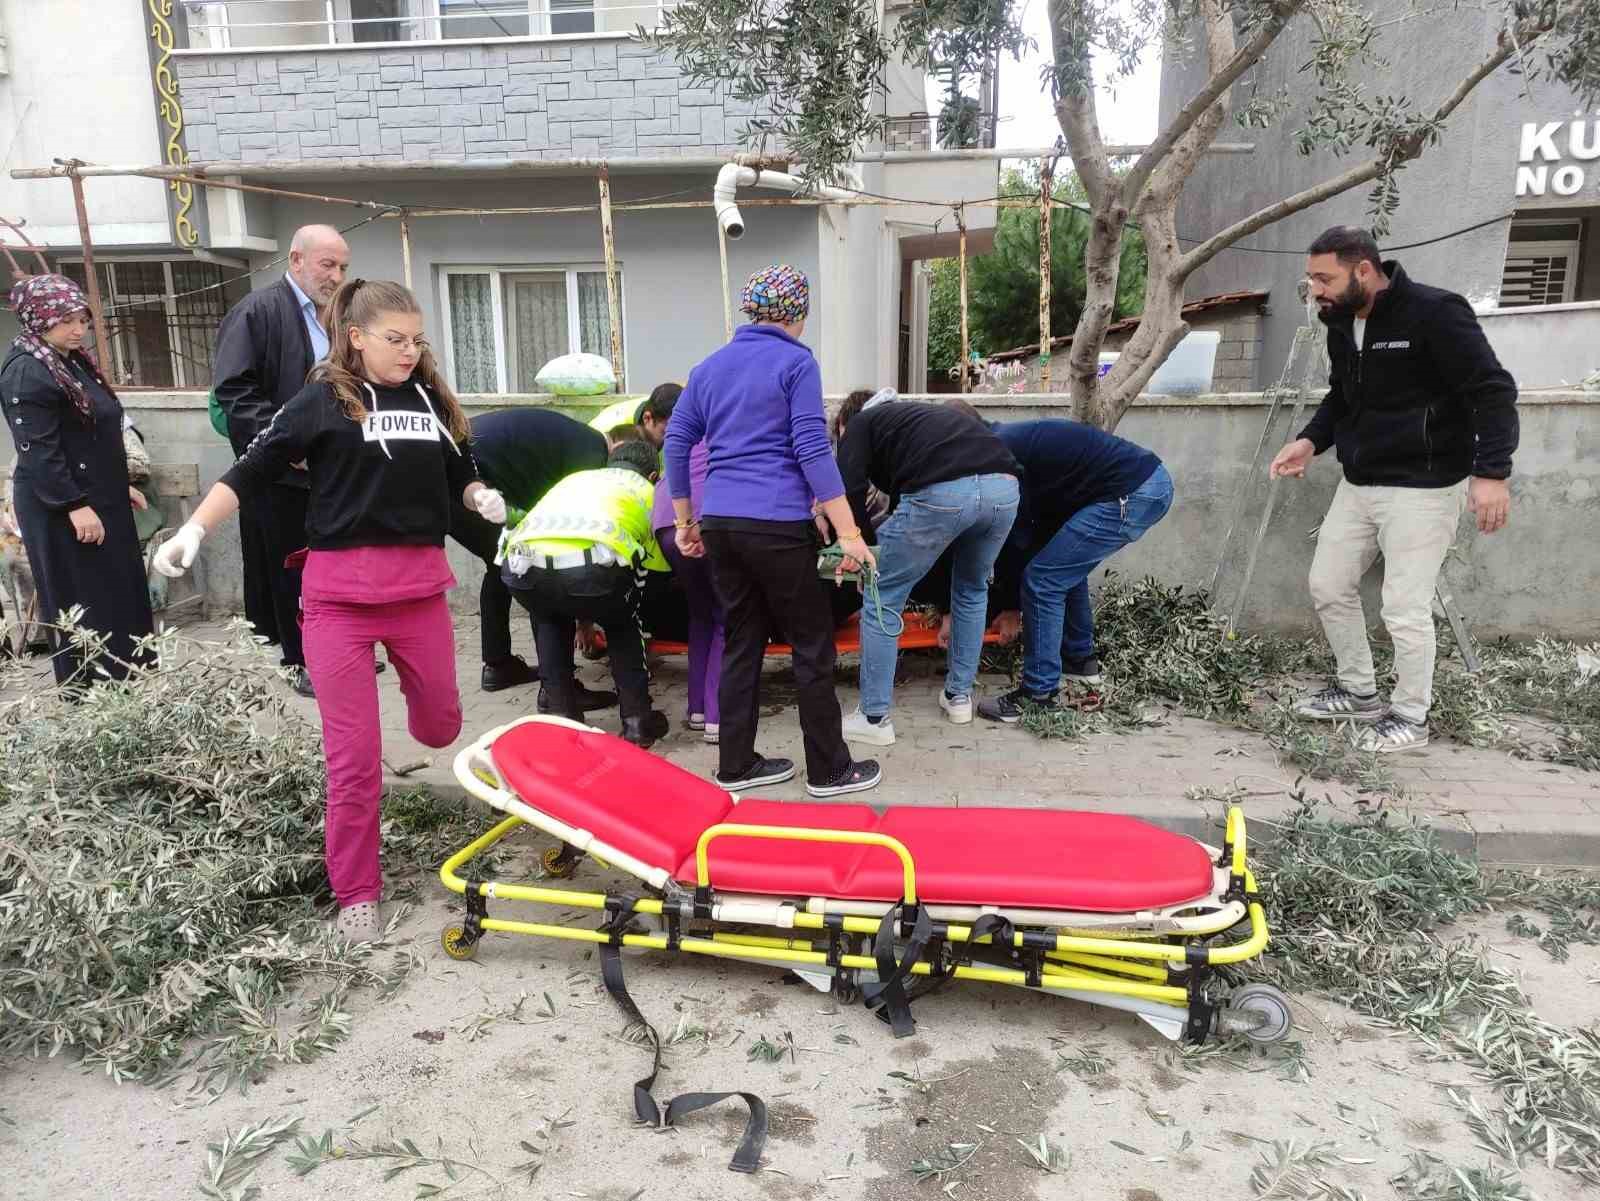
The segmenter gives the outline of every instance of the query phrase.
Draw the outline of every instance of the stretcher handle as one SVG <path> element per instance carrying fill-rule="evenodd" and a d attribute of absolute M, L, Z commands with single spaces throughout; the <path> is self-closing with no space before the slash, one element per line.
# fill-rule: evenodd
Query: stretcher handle
<path fill-rule="evenodd" d="M 1233 875 L 1243 877 L 1247 870 L 1247 836 L 1244 812 L 1241 807 L 1233 806 L 1227 812 L 1225 832 L 1225 841 L 1232 851 L 1231 871 Z"/>
<path fill-rule="evenodd" d="M 893 837 L 873 832 L 775 826 L 762 826 L 738 823 L 720 823 L 705 830 L 699 838 L 696 849 L 697 885 L 702 888 L 710 886 L 708 855 L 709 844 L 718 837 L 734 836 L 796 841 L 836 843 L 883 847 L 895 853 L 900 860 L 903 872 L 903 899 L 908 904 L 916 904 L 915 870 L 913 858 L 905 845 Z"/>

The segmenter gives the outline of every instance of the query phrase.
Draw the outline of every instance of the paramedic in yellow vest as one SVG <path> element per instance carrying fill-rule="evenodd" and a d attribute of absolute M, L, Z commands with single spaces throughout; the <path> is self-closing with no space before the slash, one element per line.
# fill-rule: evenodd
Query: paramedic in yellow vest
<path fill-rule="evenodd" d="M 534 615 L 539 666 L 552 714 L 582 721 L 576 690 L 573 651 L 576 622 L 593 620 L 604 632 L 621 708 L 623 738 L 648 748 L 669 730 L 668 718 L 651 707 L 639 610 L 647 571 L 669 571 L 652 531 L 651 513 L 657 468 L 656 451 L 647 442 L 620 443 L 611 453 L 606 467 L 571 474 L 551 488 L 506 538 L 503 577 L 513 594 Z"/>

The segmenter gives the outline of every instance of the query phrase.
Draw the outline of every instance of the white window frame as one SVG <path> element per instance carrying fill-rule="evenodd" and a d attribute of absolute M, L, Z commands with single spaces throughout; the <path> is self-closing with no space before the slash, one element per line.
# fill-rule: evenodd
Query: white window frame
<path fill-rule="evenodd" d="M 489 276 L 494 327 L 496 392 L 501 395 L 511 394 L 509 388 L 510 349 L 506 339 L 503 277 L 508 275 L 564 273 L 568 314 L 568 354 L 581 351 L 581 322 L 579 309 L 577 276 L 581 273 L 605 274 L 605 263 L 574 263 L 462 264 L 439 266 L 440 285 L 438 290 L 446 372 L 453 387 L 457 378 L 454 350 L 453 321 L 450 304 L 449 277 L 457 275 Z M 627 336 L 626 273 L 620 261 L 617 265 L 618 281 L 618 304 L 623 344 L 623 374 L 626 380 L 633 378 L 628 363 L 631 345 Z M 609 347 L 601 356 L 609 359 Z"/>

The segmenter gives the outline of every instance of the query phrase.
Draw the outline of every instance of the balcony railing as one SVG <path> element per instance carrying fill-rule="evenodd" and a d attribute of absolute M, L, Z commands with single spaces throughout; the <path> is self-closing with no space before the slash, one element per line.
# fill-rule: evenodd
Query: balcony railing
<path fill-rule="evenodd" d="M 181 49 L 211 50 L 403 43 L 422 41 L 477 40 L 589 34 L 628 34 L 638 27 L 655 28 L 663 11 L 675 7 L 678 0 L 226 0 L 181 0 L 184 19 L 179 41 Z"/>

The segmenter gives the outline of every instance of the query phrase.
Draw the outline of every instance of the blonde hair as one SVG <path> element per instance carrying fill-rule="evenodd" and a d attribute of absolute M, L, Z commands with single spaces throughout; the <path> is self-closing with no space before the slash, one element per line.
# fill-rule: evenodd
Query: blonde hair
<path fill-rule="evenodd" d="M 366 330 L 382 313 L 422 314 L 414 294 L 399 282 L 352 279 L 340 286 L 329 303 L 325 322 L 331 342 L 328 357 L 311 370 L 309 380 L 329 382 L 347 418 L 362 423 L 368 414 L 364 398 L 365 377 L 359 352 L 351 344 L 348 332 L 352 325 Z M 442 417 L 456 443 L 466 443 L 471 431 L 458 399 L 440 372 L 430 347 L 422 350 L 414 373 L 417 379 L 438 397 L 443 407 Z"/>

